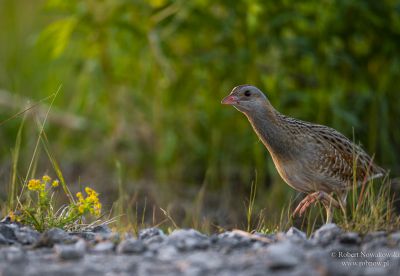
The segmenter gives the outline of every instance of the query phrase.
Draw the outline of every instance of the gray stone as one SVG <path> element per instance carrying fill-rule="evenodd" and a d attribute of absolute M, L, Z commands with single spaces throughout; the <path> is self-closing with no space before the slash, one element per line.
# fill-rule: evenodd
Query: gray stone
<path fill-rule="evenodd" d="M 54 249 L 59 259 L 64 260 L 77 260 L 82 259 L 86 251 L 86 243 L 83 239 L 80 240 L 74 244 L 70 244 L 64 245 L 66 244 L 55 245 Z"/>
<path fill-rule="evenodd" d="M 96 238 L 97 234 L 93 232 L 89 231 L 85 231 L 81 232 L 74 232 L 68 233 L 73 236 L 77 236 L 78 237 L 88 241 L 94 241 Z"/>
<path fill-rule="evenodd" d="M 302 259 L 304 258 L 302 252 L 299 247 L 297 247 L 294 243 L 287 240 L 269 245 L 266 250 L 267 256 L 267 263 L 270 269 L 275 270 L 290 269 L 294 267 L 299 264 Z"/>
<path fill-rule="evenodd" d="M 273 242 L 276 242 L 277 241 L 276 237 L 276 233 L 271 233 L 267 234 L 256 232 L 252 235 L 263 238 L 265 238 Z"/>
<path fill-rule="evenodd" d="M 343 230 L 335 224 L 333 223 L 328 223 L 330 224 L 325 224 L 322 226 L 311 235 L 311 240 L 323 246 L 327 245 L 336 239 L 339 235 L 343 233 Z"/>
<path fill-rule="evenodd" d="M 363 239 L 363 242 L 368 242 L 372 240 L 374 240 L 378 238 L 385 238 L 387 237 L 387 233 L 383 231 L 374 231 L 376 232 L 371 232 L 366 234 Z"/>
<path fill-rule="evenodd" d="M 118 242 L 120 238 L 118 233 L 112 232 L 110 228 L 106 225 L 99 225 L 97 226 L 90 230 L 92 231 L 78 232 L 74 234 L 77 235 L 89 241 L 98 241 L 96 242 L 107 240 L 112 240 L 116 242 Z"/>
<path fill-rule="evenodd" d="M 104 233 L 102 234 L 110 233 L 112 232 L 110 228 L 109 229 L 108 225 L 103 224 L 101 225 L 95 226 L 92 231 L 95 233 Z"/>
<path fill-rule="evenodd" d="M 63 230 L 59 228 L 52 228 L 42 234 L 39 239 L 35 246 L 38 247 L 44 246 L 51 247 L 56 244 L 61 243 L 72 243 L 76 242 L 78 238 L 73 236 L 71 236 L 66 232 Z"/>
<path fill-rule="evenodd" d="M 371 251 L 376 250 L 379 248 L 383 248 L 389 245 L 391 240 L 387 237 L 387 233 L 383 231 L 374 231 L 376 232 L 371 232 L 364 236 L 364 237 L 362 241 L 361 249 L 365 251 Z"/>
<path fill-rule="evenodd" d="M 8 240 L 1 234 L 0 235 L 0 245 L 4 245 L 8 244 Z"/>
<path fill-rule="evenodd" d="M 388 236 L 388 241 L 390 245 L 390 246 L 394 247 L 395 246 L 400 246 L 400 231 L 392 233 Z"/>
<path fill-rule="evenodd" d="M 367 241 L 369 242 L 364 243 L 361 245 L 361 249 L 364 251 L 374 251 L 379 249 L 380 248 L 384 248 L 389 245 L 388 239 L 385 238 L 387 237 L 382 237 L 374 239 Z"/>
<path fill-rule="evenodd" d="M 92 248 L 92 252 L 101 253 L 105 253 L 112 252 L 115 248 L 115 244 L 113 242 L 109 241 L 104 241 L 99 243 L 98 243 Z"/>
<path fill-rule="evenodd" d="M 286 236 L 293 238 L 297 240 L 305 240 L 307 238 L 306 233 L 300 230 L 295 227 L 291 227 L 286 233 Z"/>
<path fill-rule="evenodd" d="M 178 250 L 176 246 L 170 245 L 167 244 L 158 248 L 156 251 L 157 255 L 156 256 L 158 260 L 166 261 L 170 262 L 179 258 L 180 251 Z"/>
<path fill-rule="evenodd" d="M 21 228 L 15 231 L 15 235 L 18 242 L 25 245 L 37 243 L 40 237 L 40 233 L 39 232 L 28 227 L 21 227 Z"/>
<path fill-rule="evenodd" d="M 2 234 L 5 239 L 16 241 L 15 230 L 16 227 L 11 224 L 8 224 L 0 223 L 0 234 Z"/>
<path fill-rule="evenodd" d="M 149 250 L 155 251 L 166 243 L 167 236 L 154 236 L 149 238 L 148 238 L 144 240 L 141 240 L 146 246 Z"/>
<path fill-rule="evenodd" d="M 361 243 L 361 238 L 359 234 L 355 232 L 347 232 L 339 235 L 339 242 L 343 244 L 357 245 Z"/>
<path fill-rule="evenodd" d="M 147 249 L 146 245 L 144 244 L 142 240 L 137 240 L 133 238 L 132 238 L 122 241 L 118 246 L 117 251 L 118 253 L 127 254 L 139 254 L 143 252 Z"/>
<path fill-rule="evenodd" d="M 156 228 L 146 228 L 148 229 L 143 229 L 139 231 L 138 239 L 144 240 L 152 238 L 156 236 L 165 236 L 164 232 L 160 229 Z"/>
<path fill-rule="evenodd" d="M 227 254 L 233 250 L 242 248 L 248 248 L 252 246 L 255 241 L 249 238 L 234 232 L 228 231 L 227 231 L 216 236 L 215 240 L 212 241 L 215 246 L 219 250 L 220 250 L 226 254 Z"/>
<path fill-rule="evenodd" d="M 6 238 L 1 234 L 0 235 L 0 245 L 7 245 L 12 244 L 15 242 Z"/>
<path fill-rule="evenodd" d="M 16 264 L 16 263 L 20 264 L 18 263 L 26 262 L 26 256 L 25 252 L 21 247 L 17 246 L 11 246 L 2 251 L 5 261 Z"/>
<path fill-rule="evenodd" d="M 168 236 L 167 241 L 168 243 L 173 245 L 178 249 L 183 251 L 188 250 L 199 249 L 203 249 L 207 248 L 210 244 L 208 237 L 193 229 L 179 229 L 174 231 Z"/>
<path fill-rule="evenodd" d="M 363 248 L 374 246 L 374 252 L 395 252 L 400 257 L 400 249 L 396 248 L 400 234 L 393 233 L 388 237 L 383 233 L 376 232 L 361 242 L 358 233 L 345 233 L 335 225 L 326 225 L 317 230 L 308 240 L 303 232 L 293 227 L 287 233 L 282 232 L 266 236 L 262 234 L 251 234 L 236 230 L 208 236 L 192 229 L 177 230 L 168 235 L 156 228 L 142 230 L 138 240 L 129 235 L 120 243 L 115 234 L 103 229 L 86 232 L 96 236 L 88 241 L 81 238 L 83 232 L 77 232 L 72 235 L 59 229 L 52 229 L 40 236 L 40 240 L 45 240 L 45 245 L 54 244 L 54 248 L 22 246 L 24 236 L 17 233 L 29 233 L 33 231 L 10 223 L 10 227 L 3 229 L 14 233 L 17 241 L 14 246 L 0 245 L 0 275 L 107 275 L 247 275 L 376 275 L 396 275 L 400 266 L 400 258 L 383 256 L 369 258 L 368 261 L 390 261 L 389 266 L 383 267 L 349 266 L 343 265 L 342 261 L 361 261 L 355 258 L 331 254 L 340 252 L 344 254 L 363 251 L 372 252 Z M 394 247 L 386 246 L 386 240 L 390 241 Z"/>

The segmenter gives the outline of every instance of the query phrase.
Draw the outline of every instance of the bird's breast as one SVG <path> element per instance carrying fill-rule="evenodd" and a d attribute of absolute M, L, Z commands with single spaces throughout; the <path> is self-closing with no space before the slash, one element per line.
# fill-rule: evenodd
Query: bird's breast
<path fill-rule="evenodd" d="M 312 187 L 312 182 L 310 178 L 304 173 L 304 169 L 301 161 L 296 160 L 292 159 L 293 160 L 287 159 L 281 159 L 273 154 L 271 154 L 274 164 L 278 172 L 281 177 L 287 184 L 293 188 L 298 191 L 305 192 L 309 192 L 314 190 L 314 187 Z"/>

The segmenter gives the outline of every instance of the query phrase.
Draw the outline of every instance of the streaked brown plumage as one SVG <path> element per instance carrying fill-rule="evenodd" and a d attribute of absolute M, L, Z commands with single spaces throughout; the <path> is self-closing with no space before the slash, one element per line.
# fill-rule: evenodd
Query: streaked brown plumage
<path fill-rule="evenodd" d="M 373 163 L 371 157 L 362 149 L 336 130 L 325 126 L 302 121 L 282 115 L 272 106 L 265 95 L 256 87 L 249 85 L 241 85 L 234 88 L 230 94 L 222 100 L 222 104 L 230 104 L 246 115 L 256 133 L 268 150 L 280 175 L 288 185 L 301 192 L 308 193 L 307 197 L 299 204 L 294 213 L 302 214 L 311 203 L 321 200 L 327 210 L 327 223 L 332 220 L 331 206 L 338 207 L 340 203 L 332 197 L 333 193 L 337 194 L 341 202 L 345 203 L 347 192 L 353 185 L 353 167 L 357 168 L 355 174 L 356 180 L 359 184 L 366 180 L 383 176 L 385 171 Z"/>

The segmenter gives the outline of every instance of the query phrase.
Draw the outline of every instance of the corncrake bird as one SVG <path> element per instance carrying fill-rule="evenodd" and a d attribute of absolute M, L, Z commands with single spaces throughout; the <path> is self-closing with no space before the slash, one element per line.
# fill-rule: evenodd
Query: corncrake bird
<path fill-rule="evenodd" d="M 278 112 L 271 104 L 265 95 L 256 87 L 249 85 L 241 85 L 234 88 L 230 94 L 222 100 L 222 104 L 232 105 L 247 117 L 254 130 L 269 152 L 278 172 L 285 182 L 296 190 L 307 194 L 294 211 L 293 215 L 302 215 L 311 204 L 320 201 L 326 209 L 327 216 L 326 223 L 332 222 L 332 207 L 340 207 L 345 205 L 348 190 L 354 187 L 353 183 L 354 179 L 358 184 L 385 175 L 385 170 L 374 164 L 371 157 L 362 149 L 336 130 L 326 126 L 310 123 L 285 116 Z M 338 196 L 338 200 L 333 198 L 334 193 Z"/>

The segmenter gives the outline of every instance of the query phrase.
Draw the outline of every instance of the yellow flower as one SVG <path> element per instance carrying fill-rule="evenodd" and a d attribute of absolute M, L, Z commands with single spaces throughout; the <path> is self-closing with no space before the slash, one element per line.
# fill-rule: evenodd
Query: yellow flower
<path fill-rule="evenodd" d="M 59 185 L 59 181 L 58 180 L 54 180 L 52 183 L 53 188 L 54 187 L 58 187 Z"/>
<path fill-rule="evenodd" d="M 96 191 L 88 187 L 87 188 L 86 186 L 85 191 L 89 196 L 97 196 L 98 194 Z"/>
<path fill-rule="evenodd" d="M 97 196 L 92 194 L 93 195 L 88 196 L 86 199 L 88 203 L 97 203 L 99 200 Z"/>
<path fill-rule="evenodd" d="M 42 179 L 46 184 L 46 182 L 50 182 L 51 180 L 51 179 L 48 175 L 44 175 L 42 178 Z"/>
<path fill-rule="evenodd" d="M 76 196 L 79 200 L 82 199 L 83 201 L 83 196 L 81 192 L 78 192 L 77 191 Z"/>
<path fill-rule="evenodd" d="M 86 208 L 82 205 L 81 204 L 78 208 L 79 213 L 82 214 L 84 213 L 85 209 Z"/>
<path fill-rule="evenodd" d="M 86 186 L 85 190 L 86 194 L 87 194 L 85 198 L 81 191 L 76 194 L 78 201 L 76 205 L 78 209 L 78 212 L 83 215 L 84 213 L 89 212 L 94 215 L 98 215 L 97 216 L 101 214 L 101 204 L 99 201 L 98 195 L 99 195 L 96 191 Z"/>
<path fill-rule="evenodd" d="M 33 191 L 37 190 L 35 191 L 43 190 L 44 188 L 40 180 L 38 179 L 31 179 L 30 181 L 29 179 L 28 185 L 28 189 Z"/>

